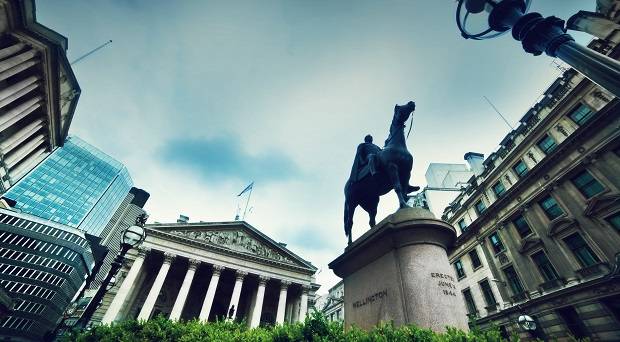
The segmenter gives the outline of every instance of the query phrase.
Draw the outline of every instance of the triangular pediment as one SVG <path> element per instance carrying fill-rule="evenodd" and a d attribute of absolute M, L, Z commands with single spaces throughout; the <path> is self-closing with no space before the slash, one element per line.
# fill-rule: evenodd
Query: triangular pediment
<path fill-rule="evenodd" d="M 149 225 L 148 228 L 167 233 L 213 249 L 238 255 L 245 255 L 255 259 L 260 259 L 271 262 L 276 262 L 309 269 L 317 269 L 308 262 L 293 253 L 281 245 L 260 232 L 255 228 L 242 221 L 233 221 L 235 222 L 213 223 L 197 223 L 161 225 Z"/>
<path fill-rule="evenodd" d="M 532 236 L 528 237 L 523 240 L 519 249 L 519 252 L 523 254 L 529 251 L 539 245 L 543 243 L 542 242 L 540 238 L 536 236 Z"/>
<path fill-rule="evenodd" d="M 596 196 L 590 199 L 588 204 L 584 212 L 585 216 L 597 216 L 605 213 L 609 209 L 616 206 L 619 201 L 620 203 L 620 194 L 604 194 L 602 195 Z"/>

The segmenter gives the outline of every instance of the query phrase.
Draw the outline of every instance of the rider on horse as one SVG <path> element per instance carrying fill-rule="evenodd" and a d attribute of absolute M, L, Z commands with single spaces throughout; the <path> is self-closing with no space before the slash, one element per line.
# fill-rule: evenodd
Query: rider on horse
<path fill-rule="evenodd" d="M 356 154 L 352 168 L 350 178 L 354 183 L 360 180 L 370 173 L 371 176 L 377 173 L 375 157 L 377 153 L 382 149 L 373 143 L 373 138 L 370 134 L 365 136 L 364 141 L 365 142 L 358 145 Z"/>

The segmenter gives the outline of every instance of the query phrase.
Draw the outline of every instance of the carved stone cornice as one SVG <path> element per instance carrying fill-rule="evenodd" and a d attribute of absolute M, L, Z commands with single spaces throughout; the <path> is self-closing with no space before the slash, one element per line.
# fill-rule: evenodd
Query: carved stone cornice
<path fill-rule="evenodd" d="M 281 290 L 287 289 L 291 284 L 291 282 L 286 280 L 281 280 L 280 282 Z"/>
<path fill-rule="evenodd" d="M 548 236 L 551 237 L 555 236 L 574 227 L 578 230 L 580 228 L 579 223 L 575 218 L 569 217 L 564 216 L 551 221 L 548 227 Z"/>
<path fill-rule="evenodd" d="M 605 215 L 609 212 L 615 211 L 615 208 L 620 207 L 620 194 L 616 193 L 608 193 L 606 194 L 600 194 L 593 197 L 587 202 L 587 206 L 584 211 L 584 215 L 589 217 Z"/>
<path fill-rule="evenodd" d="M 542 245 L 542 241 L 539 237 L 535 236 L 529 236 L 524 239 L 523 239 L 519 248 L 519 253 L 524 254 L 536 247 Z"/>

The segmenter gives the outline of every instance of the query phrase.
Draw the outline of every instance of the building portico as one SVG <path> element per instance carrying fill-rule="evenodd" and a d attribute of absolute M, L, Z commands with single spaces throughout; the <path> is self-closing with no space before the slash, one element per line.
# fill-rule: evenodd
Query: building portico
<path fill-rule="evenodd" d="M 140 249 L 130 251 L 129 260 L 120 274 L 116 285 L 108 293 L 99 311 L 103 316 L 99 321 L 104 324 L 116 321 L 135 318 L 145 320 L 161 314 L 173 320 L 197 318 L 204 321 L 212 321 L 225 319 L 244 321 L 251 327 L 267 324 L 293 322 L 304 319 L 318 286 L 313 283 L 316 268 L 287 249 L 284 244 L 277 243 L 244 221 L 218 223 L 192 223 L 154 224 L 146 226 L 147 238 Z M 98 324 L 96 315 L 92 323 Z"/>

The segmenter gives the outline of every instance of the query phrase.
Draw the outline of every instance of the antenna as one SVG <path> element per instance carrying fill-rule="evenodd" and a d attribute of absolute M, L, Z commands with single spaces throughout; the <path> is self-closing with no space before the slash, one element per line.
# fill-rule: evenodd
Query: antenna
<path fill-rule="evenodd" d="M 486 96 L 483 96 L 483 97 L 489 104 L 494 110 L 503 120 L 511 129 L 512 130 L 514 130 L 513 126 L 511 126 L 509 122 L 506 119 L 495 106 Z"/>
<path fill-rule="evenodd" d="M 79 62 L 85 58 L 89 56 L 95 52 L 112 43 L 112 40 L 110 40 L 99 46 L 87 53 L 79 57 L 70 63 L 70 65 L 73 65 Z"/>
<path fill-rule="evenodd" d="M 550 62 L 550 66 L 554 67 L 563 73 L 569 70 L 569 68 L 562 64 L 563 63 L 558 62 L 557 58 L 555 58 Z"/>

